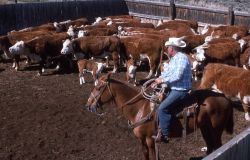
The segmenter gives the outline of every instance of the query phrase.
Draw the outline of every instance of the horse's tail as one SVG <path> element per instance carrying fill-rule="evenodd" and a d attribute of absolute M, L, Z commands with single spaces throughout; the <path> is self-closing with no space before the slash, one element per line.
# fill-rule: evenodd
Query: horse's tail
<path fill-rule="evenodd" d="M 233 108 L 233 104 L 234 106 L 233 102 L 231 102 L 232 106 L 231 104 L 232 107 L 230 107 L 230 112 L 228 116 L 229 116 L 228 119 L 227 123 L 225 127 L 226 132 L 230 134 L 234 133 L 233 132 L 234 127 L 234 123 Z"/>

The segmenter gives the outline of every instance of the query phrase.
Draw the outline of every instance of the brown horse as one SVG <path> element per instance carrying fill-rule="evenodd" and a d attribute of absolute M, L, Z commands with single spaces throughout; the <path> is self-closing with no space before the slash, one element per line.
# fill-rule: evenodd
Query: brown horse
<path fill-rule="evenodd" d="M 156 132 L 157 125 L 155 120 L 156 116 L 154 109 L 154 103 L 152 103 L 148 100 L 144 98 L 140 91 L 135 87 L 128 83 L 111 77 L 110 73 L 99 78 L 99 81 L 91 93 L 86 105 L 87 108 L 94 112 L 97 112 L 99 107 L 109 102 L 114 101 L 117 107 L 122 110 L 123 115 L 127 118 L 132 125 L 132 127 L 134 123 L 133 131 L 135 135 L 140 141 L 144 156 L 144 160 L 149 160 L 149 156 L 150 152 L 153 160 L 157 159 L 157 153 L 155 149 L 155 143 L 152 137 Z M 197 107 L 197 115 L 189 118 L 187 122 L 187 132 L 194 131 L 194 124 L 201 129 L 201 132 L 205 141 L 207 145 L 208 149 L 207 154 L 218 148 L 222 145 L 221 138 L 224 128 L 227 132 L 232 133 L 233 131 L 233 110 L 231 104 L 231 102 L 222 95 L 208 90 L 200 90 L 194 92 L 191 97 L 195 97 L 195 99 L 199 107 Z M 177 137 L 181 136 L 182 128 L 180 121 L 176 121 L 172 123 L 174 130 L 171 130 L 171 137 Z"/>

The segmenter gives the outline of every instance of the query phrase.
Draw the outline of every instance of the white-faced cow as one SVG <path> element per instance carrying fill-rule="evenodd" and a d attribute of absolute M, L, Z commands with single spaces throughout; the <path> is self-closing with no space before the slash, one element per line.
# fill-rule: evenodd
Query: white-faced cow
<path fill-rule="evenodd" d="M 118 37 L 114 36 L 91 36 L 87 37 L 83 37 L 75 39 L 71 41 L 70 40 L 66 40 L 63 44 L 63 49 L 62 47 L 61 54 L 67 55 L 65 54 L 71 54 L 75 55 L 81 53 L 83 54 L 85 58 L 92 58 L 90 57 L 99 58 L 104 58 L 111 55 L 114 63 L 114 67 L 113 72 L 117 72 L 118 67 L 119 63 L 120 45 L 120 40 Z"/>

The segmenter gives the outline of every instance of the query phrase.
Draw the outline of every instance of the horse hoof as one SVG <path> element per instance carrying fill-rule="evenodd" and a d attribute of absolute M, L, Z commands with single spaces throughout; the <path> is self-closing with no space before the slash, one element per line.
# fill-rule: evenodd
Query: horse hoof
<path fill-rule="evenodd" d="M 207 151 L 207 147 L 202 147 L 201 150 L 202 152 L 206 152 Z"/>

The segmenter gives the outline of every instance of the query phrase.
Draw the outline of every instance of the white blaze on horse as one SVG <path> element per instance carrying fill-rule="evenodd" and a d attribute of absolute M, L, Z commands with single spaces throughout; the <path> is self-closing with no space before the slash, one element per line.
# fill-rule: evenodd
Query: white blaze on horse
<path fill-rule="evenodd" d="M 155 111 L 157 105 L 148 99 L 145 99 L 141 91 L 137 88 L 128 83 L 111 77 L 111 73 L 100 77 L 98 83 L 90 94 L 86 106 L 91 111 L 99 114 L 99 107 L 105 104 L 113 101 L 118 109 L 122 110 L 123 115 L 129 120 L 130 127 L 133 128 L 134 135 L 139 139 L 144 156 L 144 160 L 149 160 L 149 154 L 151 153 L 153 160 L 160 158 L 155 148 L 156 144 L 152 137 L 156 132 L 157 125 L 156 120 L 157 115 Z M 222 144 L 221 138 L 223 130 L 225 130 L 229 133 L 233 133 L 233 110 L 231 101 L 224 97 L 224 95 L 213 92 L 209 90 L 199 90 L 190 95 L 190 97 L 196 103 L 198 107 L 187 108 L 191 115 L 188 119 L 188 123 L 186 123 L 186 129 L 187 133 L 193 132 L 196 127 L 200 128 L 203 137 L 208 147 L 207 153 L 210 153 L 220 147 Z M 181 137 L 183 132 L 180 122 L 181 118 L 186 116 L 182 113 L 180 117 L 174 119 L 171 129 L 170 137 Z M 220 112 L 220 115 L 216 114 Z"/>

